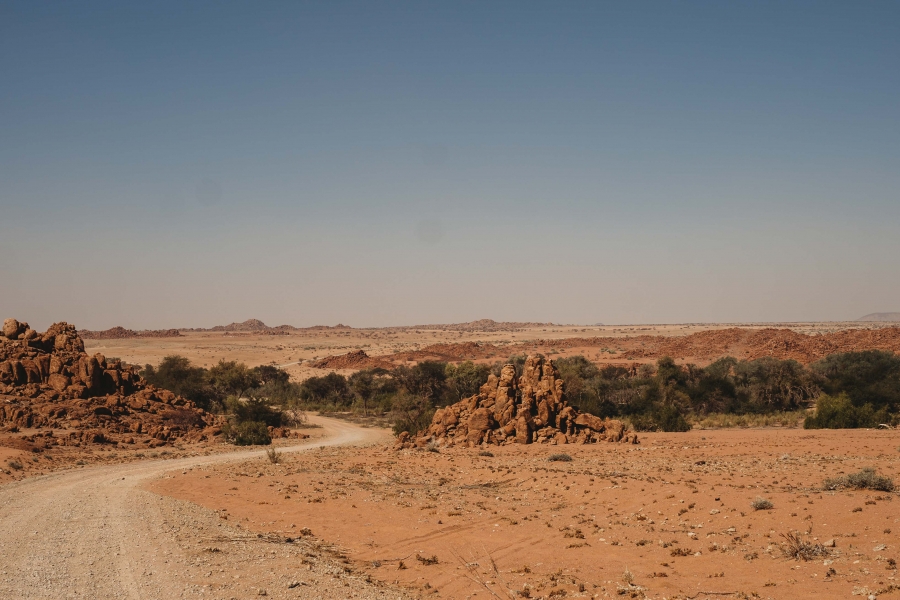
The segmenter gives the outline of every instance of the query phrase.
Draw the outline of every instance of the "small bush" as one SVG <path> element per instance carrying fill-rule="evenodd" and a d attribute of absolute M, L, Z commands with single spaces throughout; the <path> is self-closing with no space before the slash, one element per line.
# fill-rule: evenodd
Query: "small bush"
<path fill-rule="evenodd" d="M 283 454 L 273 447 L 265 450 L 266 456 L 270 463 L 275 464 L 279 464 Z"/>
<path fill-rule="evenodd" d="M 659 430 L 658 425 L 651 415 L 647 414 L 636 414 L 630 416 L 628 420 L 635 431 L 642 432 L 654 432 Z"/>
<path fill-rule="evenodd" d="M 236 425 L 227 424 L 222 430 L 226 440 L 238 446 L 257 445 L 267 445 L 271 444 L 271 437 L 265 422 L 250 421 L 240 423 Z"/>
<path fill-rule="evenodd" d="M 23 465 L 19 462 L 15 460 L 11 460 L 7 463 L 10 468 L 11 468 L 15 470 L 19 470 L 23 469 Z"/>
<path fill-rule="evenodd" d="M 244 399 L 239 399 L 232 397 L 227 400 L 228 409 L 232 412 L 235 420 L 239 423 L 252 422 L 261 422 L 268 426 L 278 427 L 291 425 L 291 415 L 272 407 L 263 400 L 254 398 Z"/>
<path fill-rule="evenodd" d="M 877 475 L 874 468 L 868 467 L 856 473 L 834 478 L 829 478 L 824 481 L 823 488 L 826 490 L 835 490 L 844 488 L 849 489 L 866 489 L 870 490 L 890 492 L 894 491 L 895 487 L 893 480 L 889 477 Z"/>
<path fill-rule="evenodd" d="M 773 503 L 769 500 L 765 498 L 761 497 L 756 497 L 751 503 L 751 507 L 755 510 L 769 510 L 774 507 Z"/>
<path fill-rule="evenodd" d="M 570 462 L 574 459 L 570 455 L 563 453 L 554 454 L 549 456 L 547 460 L 551 462 Z"/>
<path fill-rule="evenodd" d="M 808 540 L 804 540 L 799 532 L 792 532 L 787 534 L 780 534 L 786 540 L 782 547 L 782 552 L 785 557 L 794 559 L 807 561 L 829 555 L 828 549 L 824 545 L 810 542 Z"/>
<path fill-rule="evenodd" d="M 675 405 L 663 405 L 658 407 L 653 411 L 652 416 L 660 431 L 667 432 L 685 432 L 690 431 L 691 427 L 683 415 Z"/>
<path fill-rule="evenodd" d="M 491 451 L 483 450 L 478 453 L 479 456 L 486 457 L 494 457 L 494 455 Z"/>
<path fill-rule="evenodd" d="M 821 395 L 817 401 L 815 414 L 807 417 L 804 423 L 804 429 L 819 429 L 868 428 L 875 427 L 879 424 L 889 422 L 891 419 L 886 407 L 876 411 L 871 404 L 866 403 L 860 406 L 854 405 L 848 395 L 843 394 L 836 396 Z"/>

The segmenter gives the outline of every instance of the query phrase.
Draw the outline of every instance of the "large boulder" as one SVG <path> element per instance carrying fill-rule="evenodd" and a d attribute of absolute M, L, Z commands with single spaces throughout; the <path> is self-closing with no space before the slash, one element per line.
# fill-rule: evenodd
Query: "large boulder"
<path fill-rule="evenodd" d="M 29 328 L 27 323 L 19 323 L 15 318 L 4 319 L 3 329 L 2 332 L 4 337 L 13 340 L 19 339 L 19 336 L 25 333 Z"/>

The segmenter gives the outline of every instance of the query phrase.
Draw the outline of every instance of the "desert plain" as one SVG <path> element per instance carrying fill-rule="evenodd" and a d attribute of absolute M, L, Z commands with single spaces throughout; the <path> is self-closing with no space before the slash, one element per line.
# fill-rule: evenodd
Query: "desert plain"
<path fill-rule="evenodd" d="M 900 593 L 896 564 L 900 542 L 900 517 L 893 492 L 825 489 L 824 480 L 872 468 L 885 477 L 900 478 L 900 437 L 895 430 L 802 430 L 794 422 L 768 428 L 697 429 L 684 433 L 639 433 L 639 444 L 547 444 L 401 449 L 381 422 L 342 415 L 310 415 L 308 425 L 275 443 L 275 462 L 261 448 L 239 449 L 212 439 L 150 447 L 123 444 L 54 446 L 27 428 L 0 433 L 0 460 L 22 468 L 0 472 L 0 597 L 250 598 L 716 598 L 877 597 Z M 250 322 L 215 331 L 181 331 L 176 336 L 84 334 L 85 351 L 134 365 L 154 364 L 175 353 L 205 367 L 221 359 L 284 367 L 295 381 L 333 371 L 348 374 L 369 364 L 406 364 L 430 358 L 494 363 L 514 354 L 541 353 L 551 359 L 579 354 L 598 364 L 636 365 L 668 355 L 683 363 L 707 364 L 722 355 L 795 357 L 805 363 L 831 351 L 865 348 L 897 349 L 896 327 L 883 323 L 585 326 L 485 323 L 361 330 L 342 326 L 301 329 L 262 327 Z"/>

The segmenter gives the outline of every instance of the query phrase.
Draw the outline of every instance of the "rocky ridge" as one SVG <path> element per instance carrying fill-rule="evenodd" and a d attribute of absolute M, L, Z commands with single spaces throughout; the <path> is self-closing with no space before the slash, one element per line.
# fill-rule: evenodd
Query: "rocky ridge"
<path fill-rule="evenodd" d="M 515 367 L 510 364 L 503 366 L 499 377 L 491 374 L 479 393 L 436 412 L 429 427 L 414 439 L 406 431 L 398 437 L 397 448 L 423 447 L 429 444 L 473 447 L 484 444 L 545 443 L 549 444 L 612 442 L 639 443 L 636 434 L 627 431 L 624 423 L 618 420 L 604 419 L 579 411 L 567 403 L 564 392 L 564 384 L 553 362 L 540 355 L 532 355 L 526 359 L 521 377 L 517 375 Z"/>
<path fill-rule="evenodd" d="M 176 329 L 158 330 L 145 330 L 137 331 L 124 328 L 120 326 L 116 326 L 109 329 L 100 331 L 79 330 L 78 335 L 83 339 L 121 339 L 144 338 L 158 338 L 181 337 L 180 330 Z"/>
<path fill-rule="evenodd" d="M 221 418 L 206 412 L 184 398 L 146 383 L 131 366 L 99 354 L 89 355 L 84 351 L 84 343 L 73 325 L 62 322 L 54 324 L 43 334 L 14 319 L 5 319 L 0 340 L 0 427 L 13 432 L 22 429 L 44 429 L 34 436 L 47 438 L 44 444 L 77 445 L 84 443 L 142 443 L 152 447 L 173 443 L 178 440 L 200 441 L 220 433 Z"/>

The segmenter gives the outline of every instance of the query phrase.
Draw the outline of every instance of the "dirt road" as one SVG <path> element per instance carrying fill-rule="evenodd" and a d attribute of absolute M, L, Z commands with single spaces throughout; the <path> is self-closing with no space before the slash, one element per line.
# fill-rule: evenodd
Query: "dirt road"
<path fill-rule="evenodd" d="M 222 598 L 255 596 L 345 598 L 350 596 L 380 598 L 389 591 L 363 581 L 343 581 L 333 573 L 326 546 L 307 540 L 261 539 L 222 519 L 212 511 L 144 491 L 141 484 L 170 472 L 183 473 L 197 466 L 263 457 L 261 448 L 219 455 L 167 460 L 153 460 L 61 472 L 4 485 L 0 491 L 0 598 L 49 598 L 138 599 L 203 597 Z M 327 418 L 316 418 L 326 436 L 281 451 L 296 452 L 324 446 L 372 443 L 383 439 L 384 433 Z M 342 579 L 353 579 L 352 574 L 342 571 Z"/>

